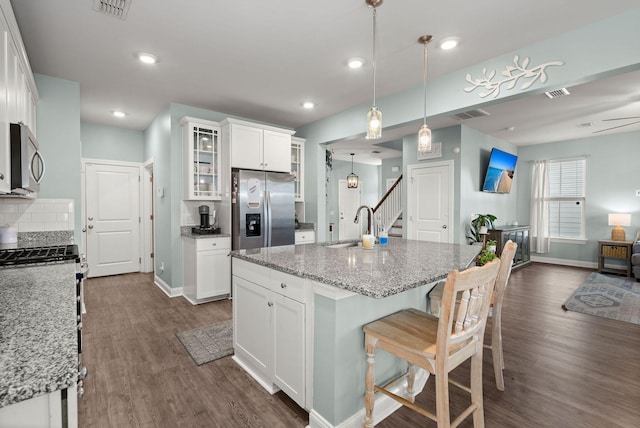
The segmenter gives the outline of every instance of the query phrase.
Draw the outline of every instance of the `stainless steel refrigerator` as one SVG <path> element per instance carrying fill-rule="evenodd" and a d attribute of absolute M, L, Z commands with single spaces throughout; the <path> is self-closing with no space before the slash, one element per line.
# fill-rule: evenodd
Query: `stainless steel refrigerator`
<path fill-rule="evenodd" d="M 294 177 L 288 173 L 266 172 L 233 169 L 232 174 L 232 246 L 234 250 L 286 245 L 293 245 L 295 241 L 295 213 L 294 190 Z"/>

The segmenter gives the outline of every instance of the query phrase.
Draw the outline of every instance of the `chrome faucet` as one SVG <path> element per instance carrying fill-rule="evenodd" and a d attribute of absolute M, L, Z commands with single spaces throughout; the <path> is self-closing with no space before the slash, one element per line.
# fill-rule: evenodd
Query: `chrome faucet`
<path fill-rule="evenodd" d="M 375 224 L 375 218 L 374 213 L 372 208 L 366 205 L 362 205 L 357 209 L 356 214 L 354 221 L 354 223 L 358 224 L 359 222 L 359 216 L 362 209 L 367 209 L 368 215 L 368 234 L 370 234 L 375 235 L 376 231 Z"/>

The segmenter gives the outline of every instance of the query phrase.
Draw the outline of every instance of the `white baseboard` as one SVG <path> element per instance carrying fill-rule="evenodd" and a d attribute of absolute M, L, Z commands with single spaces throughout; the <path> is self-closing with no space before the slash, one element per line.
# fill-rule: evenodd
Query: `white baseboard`
<path fill-rule="evenodd" d="M 183 287 L 173 288 L 171 287 L 159 277 L 156 275 L 154 275 L 154 284 L 159 288 L 169 297 L 173 297 L 182 296 L 183 292 Z"/>
<path fill-rule="evenodd" d="M 247 364 L 238 357 L 238 355 L 233 355 L 231 359 L 235 362 L 244 370 L 255 380 L 268 392 L 272 395 L 276 393 L 281 390 L 277 386 L 264 380 L 262 376 L 257 372 L 248 364 Z"/>
<path fill-rule="evenodd" d="M 596 262 L 579 261 L 575 260 L 554 258 L 549 257 L 535 256 L 531 256 L 531 260 L 534 262 L 553 264 L 560 265 L 577 267 L 584 268 L 597 269 L 598 265 Z"/>
<path fill-rule="evenodd" d="M 313 409 L 309 412 L 309 424 L 306 428 L 360 428 L 364 425 L 365 411 L 364 406 L 362 409 L 337 425 L 334 426 Z M 375 426 L 402 406 L 401 404 L 386 395 L 380 394 L 375 399 L 373 416 Z M 415 387 L 415 395 L 418 395 L 424 388 L 429 377 L 429 373 L 422 369 L 417 368 L 416 372 Z M 399 396 L 404 396 L 406 382 L 401 382 L 389 390 Z"/>

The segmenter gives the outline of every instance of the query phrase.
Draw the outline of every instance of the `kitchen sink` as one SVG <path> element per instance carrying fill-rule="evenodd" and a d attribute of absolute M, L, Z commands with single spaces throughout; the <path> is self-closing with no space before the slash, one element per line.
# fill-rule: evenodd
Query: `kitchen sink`
<path fill-rule="evenodd" d="M 359 246 L 359 242 L 343 242 L 345 243 L 340 243 L 328 245 L 327 244 L 326 248 L 342 248 L 355 247 Z"/>

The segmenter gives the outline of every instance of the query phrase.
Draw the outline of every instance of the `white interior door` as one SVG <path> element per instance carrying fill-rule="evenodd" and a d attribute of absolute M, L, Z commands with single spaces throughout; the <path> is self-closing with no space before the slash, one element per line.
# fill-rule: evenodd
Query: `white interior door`
<path fill-rule="evenodd" d="M 409 177 L 407 209 L 409 215 L 407 221 L 407 235 L 409 239 L 450 243 L 453 239 L 453 160 L 408 166 L 408 173 Z"/>
<path fill-rule="evenodd" d="M 354 223 L 357 208 L 361 206 L 361 197 L 363 184 L 361 180 L 357 188 L 347 188 L 347 184 L 346 180 L 339 180 L 339 189 L 338 193 L 339 197 L 339 222 L 338 239 L 342 240 L 359 239 L 361 235 L 362 225 L 362 220 L 357 224 Z M 363 221 L 366 223 L 366 214 Z"/>
<path fill-rule="evenodd" d="M 107 165 L 87 163 L 85 174 L 85 214 L 86 240 L 87 244 L 86 252 L 89 269 L 88 276 L 93 277 L 120 274 L 141 271 L 140 245 L 140 168 L 136 166 Z"/>

